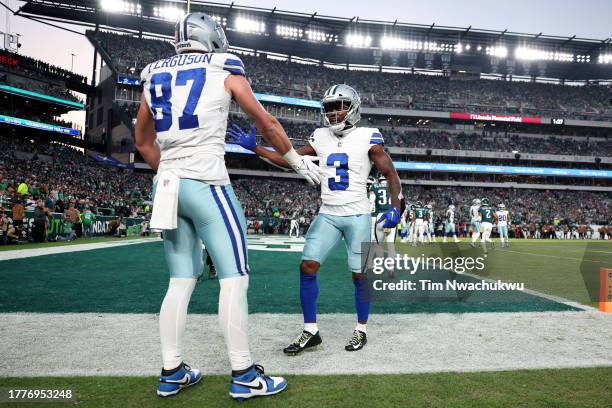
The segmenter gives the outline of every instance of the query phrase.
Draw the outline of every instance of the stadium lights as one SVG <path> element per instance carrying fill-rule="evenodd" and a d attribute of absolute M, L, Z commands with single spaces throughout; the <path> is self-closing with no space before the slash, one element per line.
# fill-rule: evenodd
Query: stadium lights
<path fill-rule="evenodd" d="M 470 51 L 471 47 L 470 43 L 469 45 L 468 43 L 465 47 L 465 50 Z"/>
<path fill-rule="evenodd" d="M 492 46 L 486 47 L 486 51 L 485 49 L 486 54 L 500 58 L 505 58 L 508 54 L 508 50 L 507 48 L 503 46 L 499 46 L 493 47 L 494 46 Z"/>
<path fill-rule="evenodd" d="M 142 9 L 141 5 L 133 2 L 117 0 L 101 0 L 101 8 L 106 11 L 110 12 L 132 14 L 141 14 Z"/>
<path fill-rule="evenodd" d="M 215 15 L 211 15 L 211 18 L 217 22 L 219 24 L 225 27 L 227 24 L 227 19 L 226 17 L 222 17 Z"/>
<path fill-rule="evenodd" d="M 458 55 L 459 54 L 463 52 L 463 48 L 464 48 L 462 44 L 461 43 L 457 43 L 455 47 L 455 51 Z"/>
<path fill-rule="evenodd" d="M 574 55 L 569 53 L 556 52 L 550 51 L 545 51 L 541 50 L 522 47 L 515 48 L 515 58 L 519 60 L 528 60 L 532 61 L 545 60 L 550 61 L 573 62 L 574 60 Z"/>
<path fill-rule="evenodd" d="M 282 25 L 277 25 L 276 28 L 276 34 L 281 37 L 290 38 L 302 38 L 304 34 L 304 30 L 303 29 L 294 27 Z"/>
<path fill-rule="evenodd" d="M 153 12 L 154 12 L 154 16 L 160 18 L 165 19 L 171 21 L 177 21 L 185 15 L 185 10 L 174 7 L 168 6 L 166 7 L 154 7 Z"/>
<path fill-rule="evenodd" d="M 450 53 L 458 50 L 461 45 L 459 44 L 444 43 L 415 41 L 416 40 L 407 40 L 399 38 L 386 36 L 381 38 L 380 46 L 384 49 L 405 51 L 407 50 L 422 51 L 437 52 Z"/>
<path fill-rule="evenodd" d="M 598 60 L 599 63 L 602 64 L 612 64 L 612 54 L 600 54 Z"/>
<path fill-rule="evenodd" d="M 333 42 L 337 43 L 338 41 L 338 35 L 336 34 L 325 33 L 325 32 L 314 30 L 306 30 L 305 33 L 309 41 L 320 42 Z"/>
<path fill-rule="evenodd" d="M 370 36 L 365 36 L 357 34 L 351 34 L 353 35 L 348 35 L 346 38 L 346 44 L 351 47 L 359 48 L 368 47 L 371 45 L 372 39 Z"/>
<path fill-rule="evenodd" d="M 306 30 L 305 33 L 309 41 L 320 42 L 338 42 L 338 35 L 336 34 L 325 33 L 325 32 L 314 30 Z"/>
<path fill-rule="evenodd" d="M 578 54 L 576 56 L 576 62 L 581 63 L 589 63 L 591 62 L 591 58 L 590 55 L 586 55 Z"/>
<path fill-rule="evenodd" d="M 418 41 L 407 40 L 399 38 L 385 36 L 381 38 L 381 48 L 385 49 L 396 50 L 414 50 L 418 49 Z"/>
<path fill-rule="evenodd" d="M 235 27 L 237 31 L 248 33 L 255 33 L 257 34 L 265 32 L 265 23 L 255 20 L 243 17 L 238 17 L 235 22 Z"/>

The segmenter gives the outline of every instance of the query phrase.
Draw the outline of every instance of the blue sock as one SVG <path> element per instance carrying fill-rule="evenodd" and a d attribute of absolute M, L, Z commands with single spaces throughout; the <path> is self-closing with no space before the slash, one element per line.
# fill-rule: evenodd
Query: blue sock
<path fill-rule="evenodd" d="M 357 313 L 358 322 L 367 321 L 369 314 L 371 301 L 370 294 L 370 290 L 367 278 L 363 279 L 359 279 L 353 280 L 355 287 L 355 305 Z"/>
<path fill-rule="evenodd" d="M 304 323 L 312 323 L 316 322 L 316 305 L 319 292 L 319 288 L 317 278 L 317 274 L 307 274 L 300 271 L 300 300 L 304 318 Z"/>

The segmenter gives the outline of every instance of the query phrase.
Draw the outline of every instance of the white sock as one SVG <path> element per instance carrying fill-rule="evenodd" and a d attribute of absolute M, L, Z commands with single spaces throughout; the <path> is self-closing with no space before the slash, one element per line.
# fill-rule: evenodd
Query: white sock
<path fill-rule="evenodd" d="M 223 332 L 232 370 L 234 371 L 243 370 L 253 365 L 250 354 L 248 338 L 248 312 L 247 293 L 249 281 L 248 275 L 236 277 L 220 279 L 219 312 L 218 310 L 220 324 Z"/>
<path fill-rule="evenodd" d="M 182 361 L 182 350 L 188 305 L 197 280 L 193 278 L 171 278 L 169 282 L 169 286 L 161 307 L 159 319 L 159 325 L 163 364 L 163 368 L 169 370 L 173 369 L 180 365 Z"/>
<path fill-rule="evenodd" d="M 315 334 L 318 332 L 318 328 L 317 323 L 305 323 L 304 326 L 304 331 L 306 331 L 314 335 Z"/>
<path fill-rule="evenodd" d="M 364 333 L 367 333 L 367 327 L 366 329 L 367 324 L 363 324 L 359 323 L 356 326 L 356 330 L 360 331 Z"/>

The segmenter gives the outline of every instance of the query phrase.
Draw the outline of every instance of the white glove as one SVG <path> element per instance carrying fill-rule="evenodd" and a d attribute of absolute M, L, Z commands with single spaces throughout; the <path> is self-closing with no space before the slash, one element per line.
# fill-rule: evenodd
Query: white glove
<path fill-rule="evenodd" d="M 304 178 L 312 185 L 319 185 L 324 176 L 323 172 L 317 164 L 313 163 L 319 159 L 313 156 L 301 156 L 292 148 L 290 151 L 283 155 L 283 157 L 294 170 Z"/>

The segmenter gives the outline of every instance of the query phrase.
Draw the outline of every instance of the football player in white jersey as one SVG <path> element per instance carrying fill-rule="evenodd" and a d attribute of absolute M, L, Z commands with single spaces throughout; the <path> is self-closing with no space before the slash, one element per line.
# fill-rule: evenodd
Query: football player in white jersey
<path fill-rule="evenodd" d="M 344 350 L 351 351 L 359 350 L 367 343 L 366 326 L 370 307 L 369 288 L 361 258 L 363 243 L 370 242 L 370 219 L 371 207 L 366 186 L 372 163 L 386 179 L 391 193 L 391 207 L 380 216 L 377 222 L 383 224 L 383 228 L 395 228 L 400 219 L 401 195 L 400 181 L 391 159 L 383 148 L 384 140 L 378 129 L 357 126 L 360 119 L 360 98 L 356 91 L 348 85 L 341 84 L 333 86 L 326 91 L 321 102 L 321 110 L 324 127 L 315 130 L 306 145 L 297 150 L 301 155 L 316 155 L 326 176 L 321 185 L 322 205 L 316 218 L 308 230 L 300 270 L 300 297 L 304 320 L 304 329 L 290 345 L 283 350 L 286 354 L 295 355 L 308 348 L 315 347 L 322 343 L 317 324 L 316 308 L 318 293 L 317 271 L 339 241 L 344 238 L 348 254 L 348 266 L 353 278 L 358 323 Z M 254 151 L 261 157 L 278 166 L 288 166 L 278 153 L 259 146 Z M 241 145 L 255 138 L 254 130 L 247 134 L 236 127 L 228 133 Z"/>
<path fill-rule="evenodd" d="M 506 209 L 505 204 L 500 203 L 496 212 L 497 218 L 497 225 L 501 243 L 501 247 L 509 247 L 508 231 L 509 219 L 509 213 Z"/>
<path fill-rule="evenodd" d="M 481 222 L 480 207 L 481 203 L 480 199 L 474 199 L 471 206 L 469 211 L 472 230 L 472 235 L 470 245 L 472 248 L 476 248 L 476 244 L 475 244 L 480 236 Z"/>
<path fill-rule="evenodd" d="M 297 213 L 294 213 L 290 221 L 290 226 L 289 237 L 292 237 L 295 232 L 295 238 L 299 238 L 299 226 Z"/>
<path fill-rule="evenodd" d="M 445 213 L 445 225 L 443 242 L 447 242 L 447 238 L 449 234 L 452 234 L 455 243 L 460 242 L 457 237 L 456 233 L 455 222 L 455 206 L 451 203 Z"/>
<path fill-rule="evenodd" d="M 312 183 L 320 180 L 320 169 L 306 157 L 297 154 L 278 120 L 266 112 L 255 97 L 246 78 L 243 64 L 237 56 L 227 53 L 228 43 L 223 30 L 211 17 L 202 13 L 192 13 L 183 17 L 176 26 L 176 56 L 150 63 L 141 73 L 143 89 L 135 136 L 138 151 L 157 174 L 154 181 L 154 205 L 150 228 L 163 230 L 165 255 L 170 273 L 169 286 L 161 308 L 159 320 L 163 366 L 156 393 L 161 396 L 173 395 L 202 379 L 200 371 L 189 367 L 181 358 L 188 303 L 202 269 L 202 242 L 206 245 L 218 272 L 220 282 L 219 317 L 232 369 L 229 395 L 238 400 L 281 392 L 287 384 L 283 378 L 266 376 L 262 367 L 253 363 L 249 350 L 247 296 L 249 273 L 246 245 L 246 224 L 242 209 L 232 189 L 224 159 L 227 121 L 231 100 L 235 100 L 263 132 L 264 136 L 283 156 L 287 164 Z"/>
<path fill-rule="evenodd" d="M 425 227 L 425 232 L 427 236 L 428 243 L 432 243 L 436 242 L 434 226 L 434 215 L 433 208 L 432 204 L 427 204 L 426 207 L 427 212 L 426 216 L 427 216 Z"/>

